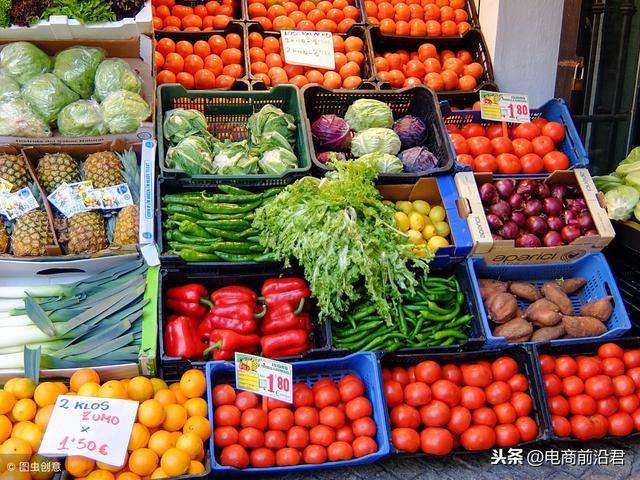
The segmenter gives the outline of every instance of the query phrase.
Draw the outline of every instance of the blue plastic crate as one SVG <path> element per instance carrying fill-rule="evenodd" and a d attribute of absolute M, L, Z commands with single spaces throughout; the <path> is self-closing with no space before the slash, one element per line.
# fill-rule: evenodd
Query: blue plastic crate
<path fill-rule="evenodd" d="M 606 323 L 608 331 L 599 337 L 590 337 L 553 340 L 549 342 L 522 342 L 522 344 L 538 344 L 542 343 L 561 344 L 573 344 L 595 339 L 609 339 L 623 336 L 631 327 L 631 323 L 624 306 L 622 298 L 606 259 L 601 253 L 590 253 L 571 263 L 560 263 L 525 265 L 487 265 L 482 257 L 472 257 L 468 260 L 469 270 L 472 280 L 474 292 L 481 304 L 480 313 L 486 339 L 485 349 L 492 349 L 515 343 L 510 343 L 503 337 L 494 336 L 481 298 L 478 279 L 486 278 L 504 281 L 522 281 L 531 283 L 540 288 L 544 282 L 560 278 L 583 277 L 587 279 L 586 285 L 576 293 L 569 295 L 577 314 L 581 305 L 608 295 L 612 296 L 613 309 L 610 318 Z M 519 306 L 524 310 L 529 303 L 518 299 Z"/>
<path fill-rule="evenodd" d="M 373 409 L 372 417 L 378 427 L 375 439 L 378 446 L 378 452 L 346 461 L 328 462 L 318 465 L 310 464 L 282 467 L 276 466 L 269 468 L 252 468 L 240 469 L 220 465 L 216 458 L 216 450 L 213 434 L 210 439 L 210 448 L 212 468 L 214 475 L 236 476 L 256 474 L 273 474 L 318 469 L 344 467 L 372 463 L 388 455 L 390 450 L 388 422 L 382 384 L 380 361 L 375 353 L 363 352 L 340 358 L 336 358 L 298 362 L 292 363 L 294 383 L 305 382 L 310 386 L 322 378 L 330 378 L 337 381 L 347 374 L 354 374 L 360 377 L 366 387 L 365 395 L 371 402 Z M 228 383 L 235 386 L 234 362 L 208 362 L 206 365 L 207 393 L 209 408 L 209 420 L 214 430 L 214 410 L 212 400 L 212 389 L 214 385 L 221 383 Z"/>
<path fill-rule="evenodd" d="M 589 158 L 564 100 L 560 99 L 551 99 L 539 108 L 530 109 L 531 120 L 541 117 L 561 123 L 565 128 L 565 138 L 560 146 L 560 150 L 569 158 L 569 169 L 586 168 L 589 164 Z M 452 111 L 447 100 L 440 102 L 440 107 L 446 125 L 454 125 L 461 127 L 469 123 L 478 123 L 486 127 L 497 122 L 482 120 L 480 110 L 466 110 Z M 461 165 L 455 160 L 454 165 L 454 171 L 471 171 L 469 166 Z M 509 175 L 493 174 L 499 177 L 505 176 L 512 177 L 533 177 L 541 174 L 529 174 Z"/>

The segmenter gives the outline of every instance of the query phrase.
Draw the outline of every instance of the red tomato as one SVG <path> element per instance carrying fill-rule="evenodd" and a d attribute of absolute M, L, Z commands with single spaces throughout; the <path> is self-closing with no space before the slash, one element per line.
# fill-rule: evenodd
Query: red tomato
<path fill-rule="evenodd" d="M 420 447 L 420 436 L 417 431 L 411 428 L 396 428 L 391 431 L 392 437 L 392 443 L 395 449 L 402 451 L 413 453 L 417 451 Z"/>
<path fill-rule="evenodd" d="M 640 349 L 634 349 L 630 350 L 624 351 L 623 357 L 623 361 L 627 369 L 634 368 L 640 366 Z"/>
<path fill-rule="evenodd" d="M 590 396 L 597 400 L 609 397 L 614 394 L 614 386 L 611 378 L 605 375 L 597 375 L 587 379 L 585 383 L 585 392 Z"/>
<path fill-rule="evenodd" d="M 634 382 L 636 386 L 636 388 L 640 388 L 640 367 L 633 367 L 635 368 L 631 368 L 626 371 L 626 375 L 630 377 Z"/>
<path fill-rule="evenodd" d="M 239 468 L 246 468 L 249 464 L 249 456 L 245 448 L 237 444 L 233 444 L 235 445 L 230 445 L 223 448 L 220 454 L 220 462 L 222 465 L 234 467 Z"/>
<path fill-rule="evenodd" d="M 353 450 L 351 445 L 345 442 L 337 441 L 328 446 L 327 451 L 329 461 L 339 461 L 350 460 L 353 456 Z"/>
<path fill-rule="evenodd" d="M 478 172 L 495 172 L 498 167 L 496 160 L 494 156 L 490 154 L 479 154 L 475 159 L 472 167 L 473 171 Z"/>
<path fill-rule="evenodd" d="M 311 428 L 319 423 L 319 415 L 317 409 L 312 407 L 304 406 L 296 409 L 294 413 L 294 420 L 295 424 L 301 426 Z"/>
<path fill-rule="evenodd" d="M 557 375 L 552 373 L 553 374 L 547 374 L 543 376 L 543 379 L 548 396 L 552 397 L 558 395 L 562 392 L 562 388 L 563 386 L 562 381 Z"/>
<path fill-rule="evenodd" d="M 470 426 L 471 422 L 471 414 L 467 408 L 460 406 L 454 406 L 450 412 L 450 419 L 446 426 L 448 430 L 452 433 L 456 435 L 460 435 Z"/>
<path fill-rule="evenodd" d="M 385 398 L 389 409 L 403 402 L 404 396 L 402 385 L 398 382 L 393 380 L 388 380 L 384 382 Z"/>
<path fill-rule="evenodd" d="M 302 383 L 296 383 L 293 387 L 293 403 L 294 407 L 301 407 L 305 406 L 308 407 L 314 405 L 314 395 L 312 390 L 306 384 Z"/>
<path fill-rule="evenodd" d="M 581 379 L 585 380 L 601 373 L 602 371 L 602 367 L 600 359 L 596 357 L 577 357 L 576 360 L 578 368 L 577 374 Z"/>
<path fill-rule="evenodd" d="M 308 445 L 309 441 L 309 434 L 307 429 L 301 426 L 292 426 L 287 433 L 287 446 L 291 448 L 302 449 Z"/>
<path fill-rule="evenodd" d="M 555 145 L 553 140 L 549 137 L 545 135 L 541 135 L 534 138 L 531 142 L 533 148 L 533 152 L 542 157 L 551 152 L 555 150 Z"/>
<path fill-rule="evenodd" d="M 390 413 L 390 419 L 392 424 L 398 427 L 417 428 L 420 424 L 421 416 L 417 409 L 411 406 L 404 404 L 394 406 Z"/>
<path fill-rule="evenodd" d="M 524 442 L 532 441 L 537 437 L 538 433 L 538 426 L 532 418 L 528 416 L 524 416 L 516 419 L 515 425 L 518 429 L 520 433 L 521 439 Z"/>
<path fill-rule="evenodd" d="M 251 451 L 250 456 L 250 466 L 257 468 L 267 468 L 271 467 L 275 465 L 276 458 L 274 452 L 267 448 L 258 448 Z"/>
<path fill-rule="evenodd" d="M 474 410 L 481 407 L 485 405 L 486 399 L 484 390 L 478 387 L 465 386 L 460 389 L 460 405 L 470 410 Z"/>
<path fill-rule="evenodd" d="M 268 416 L 266 412 L 260 408 L 252 407 L 242 412 L 241 419 L 241 423 L 242 427 L 255 427 L 262 430 L 266 430 L 268 423 Z"/>
<path fill-rule="evenodd" d="M 493 377 L 488 364 L 476 363 L 478 364 L 464 365 L 462 367 L 463 381 L 464 385 L 470 386 L 485 387 L 491 384 Z"/>
<path fill-rule="evenodd" d="M 352 444 L 353 454 L 356 458 L 358 458 L 377 452 L 378 448 L 377 444 L 374 439 L 368 436 L 360 436 L 355 439 Z"/>
<path fill-rule="evenodd" d="M 465 138 L 460 134 L 452 133 L 449 135 L 457 155 L 468 154 L 470 150 L 467 142 Z"/>
<path fill-rule="evenodd" d="M 252 427 L 246 427 L 238 432 L 238 443 L 242 446 L 248 449 L 259 448 L 263 446 L 264 442 L 264 435 L 262 431 L 256 428 Z"/>
<path fill-rule="evenodd" d="M 595 428 L 591 421 L 586 416 L 582 415 L 573 415 L 570 420 L 571 429 L 573 436 L 581 440 L 588 440 L 593 438 L 595 432 Z"/>
<path fill-rule="evenodd" d="M 343 402 L 348 402 L 356 397 L 364 395 L 365 390 L 363 382 L 358 378 L 355 377 L 339 385 L 339 390 L 340 396 Z"/>
<path fill-rule="evenodd" d="M 516 420 L 517 416 L 516 410 L 511 403 L 507 402 L 493 406 L 493 409 L 496 414 L 497 419 L 498 423 L 506 424 L 508 423 L 512 423 Z"/>
<path fill-rule="evenodd" d="M 363 436 L 369 436 L 374 437 L 377 431 L 377 427 L 375 422 L 372 418 L 368 417 L 363 417 L 354 421 L 351 426 L 353 433 L 356 437 Z"/>
<path fill-rule="evenodd" d="M 520 158 L 521 173 L 526 174 L 535 174 L 543 172 L 544 164 L 543 159 L 538 155 L 534 153 L 528 153 Z"/>
<path fill-rule="evenodd" d="M 453 438 L 450 432 L 447 429 L 430 427 L 423 430 L 420 435 L 421 450 L 425 453 L 435 455 L 446 455 L 450 453 L 453 448 Z"/>
<path fill-rule="evenodd" d="M 510 400 L 510 402 L 513 406 L 516 412 L 517 416 L 524 416 L 529 414 L 532 409 L 533 405 L 531 396 L 526 393 L 522 392 L 514 392 Z"/>
<path fill-rule="evenodd" d="M 498 168 L 498 173 L 505 174 L 516 174 L 520 173 L 521 169 L 521 165 L 520 161 L 517 156 L 510 153 L 502 153 L 496 157 L 496 161 Z"/>
<path fill-rule="evenodd" d="M 327 458 L 327 453 L 325 448 L 319 445 L 308 445 L 303 451 L 303 458 L 305 463 L 310 464 L 321 464 L 326 462 Z"/>
<path fill-rule="evenodd" d="M 541 369 L 543 374 L 549 374 L 554 372 L 555 368 L 555 358 L 550 355 L 546 354 L 542 354 L 540 357 L 540 363 Z"/>
<path fill-rule="evenodd" d="M 602 360 L 603 373 L 608 376 L 612 377 L 624 374 L 624 365 L 623 361 L 619 358 L 615 357 L 610 357 Z"/>
<path fill-rule="evenodd" d="M 235 406 L 239 408 L 241 412 L 250 408 L 257 407 L 258 403 L 258 397 L 254 393 L 246 391 L 240 391 L 236 396 L 235 402 Z"/>
<path fill-rule="evenodd" d="M 459 367 L 455 365 L 451 364 L 447 364 L 442 367 L 442 374 L 443 378 L 452 382 L 457 385 L 461 385 L 462 381 L 462 373 Z"/>
<path fill-rule="evenodd" d="M 463 126 L 460 131 L 463 136 L 468 139 L 469 138 L 479 136 L 485 136 L 485 129 L 482 125 L 475 123 L 470 123 Z"/>
<path fill-rule="evenodd" d="M 433 361 L 429 360 L 419 363 L 416 367 L 416 380 L 425 383 L 429 385 L 442 378 L 442 370 L 439 364 Z"/>
<path fill-rule="evenodd" d="M 634 394 L 629 395 L 620 397 L 619 399 L 619 410 L 627 413 L 631 414 L 637 410 L 640 406 L 640 398 Z"/>
<path fill-rule="evenodd" d="M 269 429 L 274 430 L 286 431 L 290 429 L 294 423 L 294 414 L 287 408 L 280 407 L 272 410 L 268 413 L 268 421 Z"/>
<path fill-rule="evenodd" d="M 433 398 L 445 402 L 450 408 L 458 404 L 460 400 L 460 394 L 459 387 L 454 383 L 448 380 L 442 379 L 432 384 L 431 391 Z"/>
<path fill-rule="evenodd" d="M 504 136 L 503 130 L 502 128 L 502 124 L 498 123 L 494 123 L 487 127 L 485 132 L 485 136 L 491 139 Z"/>
<path fill-rule="evenodd" d="M 602 438 L 607 435 L 608 427 L 608 420 L 602 414 L 596 414 L 589 417 L 594 427 L 594 435 L 593 433 L 594 438 Z"/>
<path fill-rule="evenodd" d="M 366 397 L 358 397 L 346 403 L 345 410 L 346 416 L 353 421 L 363 417 L 371 416 L 373 411 L 371 403 Z"/>
<path fill-rule="evenodd" d="M 633 422 L 634 422 L 634 428 L 636 431 L 640 430 L 640 410 L 637 410 L 631 414 Z"/>
<path fill-rule="evenodd" d="M 276 464 L 279 466 L 290 466 L 297 465 L 301 462 L 302 456 L 298 450 L 294 448 L 282 448 L 276 452 Z"/>
<path fill-rule="evenodd" d="M 224 426 L 215 428 L 214 433 L 214 442 L 216 446 L 221 448 L 233 444 L 238 443 L 238 432 L 235 427 L 228 426 Z"/>
<path fill-rule="evenodd" d="M 493 409 L 486 407 L 482 407 L 477 409 L 472 412 L 472 420 L 473 424 L 478 425 L 484 425 L 492 427 L 496 426 L 497 420 L 497 416 Z"/>
<path fill-rule="evenodd" d="M 501 381 L 506 382 L 518 372 L 518 364 L 514 359 L 509 357 L 504 356 L 495 360 L 491 365 L 491 369 L 494 381 Z"/>
<path fill-rule="evenodd" d="M 564 139 L 565 135 L 565 129 L 563 125 L 557 122 L 547 122 L 541 129 L 542 134 L 551 138 L 555 143 L 559 143 Z"/>
<path fill-rule="evenodd" d="M 316 390 L 314 396 L 314 401 L 317 407 L 321 409 L 327 406 L 333 405 L 333 406 L 337 405 L 340 401 L 340 394 L 338 390 L 335 386 L 325 386 L 327 387 L 322 387 Z"/>
<path fill-rule="evenodd" d="M 493 147 L 490 140 L 486 137 L 482 136 L 475 136 L 473 137 L 467 138 L 467 142 L 469 149 L 470 154 L 476 157 L 481 154 L 489 154 L 493 151 Z"/>
<path fill-rule="evenodd" d="M 617 398 L 613 396 L 597 400 L 597 413 L 608 417 L 614 413 L 619 410 L 619 402 Z"/>
<path fill-rule="evenodd" d="M 461 154 L 457 155 L 457 160 L 459 164 L 463 165 L 467 165 L 471 167 L 473 166 L 474 161 L 474 157 L 470 155 L 466 154 Z"/>
<path fill-rule="evenodd" d="M 513 148 L 511 140 L 507 137 L 495 137 L 491 139 L 491 143 L 493 151 L 492 150 L 493 155 L 499 155 L 505 153 L 513 153 Z"/>
<path fill-rule="evenodd" d="M 516 156 L 521 157 L 525 155 L 533 152 L 533 147 L 531 143 L 528 139 L 521 138 L 517 138 L 512 141 L 512 146 L 513 152 Z"/>
<path fill-rule="evenodd" d="M 236 426 L 240 424 L 241 414 L 238 408 L 233 405 L 222 405 L 215 409 L 214 418 L 215 425 L 220 426 Z"/>
<path fill-rule="evenodd" d="M 319 421 L 321 424 L 326 425 L 335 429 L 342 427 L 346 421 L 344 412 L 335 406 L 328 406 L 321 409 L 319 413 Z"/>
<path fill-rule="evenodd" d="M 410 381 L 408 374 L 406 370 L 400 367 L 397 367 L 391 370 L 392 379 L 398 382 L 402 385 L 403 389 Z M 416 377 L 419 381 L 424 381 L 419 378 Z M 425 382 L 428 383 L 430 382 Z"/>
<path fill-rule="evenodd" d="M 614 394 L 619 397 L 626 396 L 632 394 L 635 390 L 635 385 L 632 379 L 625 375 L 619 375 L 612 379 L 614 390 Z"/>
<path fill-rule="evenodd" d="M 577 372 L 577 365 L 575 360 L 571 357 L 567 355 L 560 355 L 556 360 L 555 369 L 555 373 L 558 377 L 562 378 L 567 377 L 573 375 Z"/>
<path fill-rule="evenodd" d="M 333 380 L 329 378 L 322 378 L 313 384 L 312 389 L 314 393 L 318 391 L 320 389 L 324 387 L 333 387 L 337 388 L 337 386 Z"/>
<path fill-rule="evenodd" d="M 285 447 L 286 443 L 286 434 L 281 431 L 268 430 L 270 431 L 265 432 L 264 439 L 264 447 L 275 450 L 280 449 Z"/>
<path fill-rule="evenodd" d="M 593 398 L 588 395 L 584 394 L 579 394 L 568 399 L 570 412 L 575 415 L 585 415 L 587 416 L 595 414 L 597 410 L 597 406 L 596 402 Z"/>
<path fill-rule="evenodd" d="M 335 431 L 331 428 L 325 425 L 317 425 L 310 430 L 310 444 L 320 445 L 324 447 L 327 447 L 335 441 L 336 435 Z"/>
<path fill-rule="evenodd" d="M 449 406 L 441 400 L 432 400 L 430 403 L 420 408 L 419 414 L 423 424 L 428 427 L 436 427 L 444 425 L 448 423 L 451 417 L 451 414 Z"/>
<path fill-rule="evenodd" d="M 463 447 L 468 450 L 484 450 L 492 448 L 494 445 L 497 438 L 493 429 L 485 425 L 474 425 L 468 429 L 462 434 L 460 439 Z"/>
<path fill-rule="evenodd" d="M 504 424 L 496 426 L 495 431 L 496 440 L 495 441 L 496 445 L 502 447 L 507 447 L 515 445 L 520 442 L 520 432 L 514 425 L 510 424 Z"/>
<path fill-rule="evenodd" d="M 234 388 L 227 384 L 219 384 L 214 387 L 212 393 L 213 402 L 215 406 L 226 405 L 230 405 L 234 404 L 236 398 L 236 394 Z"/>
<path fill-rule="evenodd" d="M 571 425 L 568 419 L 562 416 L 552 415 L 551 419 L 552 421 L 553 430 L 556 435 L 560 437 L 567 437 L 571 435 Z"/>
<path fill-rule="evenodd" d="M 524 392 L 528 390 L 528 381 L 525 375 L 519 373 L 511 377 L 507 382 L 513 392 L 519 391 L 520 392 Z"/>
<path fill-rule="evenodd" d="M 407 385 L 404 390 L 404 400 L 408 405 L 415 406 L 419 406 L 427 404 L 431 399 L 432 395 L 432 391 L 425 383 L 421 382 L 414 382 Z"/>
<path fill-rule="evenodd" d="M 572 375 L 563 379 L 563 389 L 562 393 L 567 397 L 577 395 L 583 393 L 584 389 L 584 383 L 578 376 Z"/>
<path fill-rule="evenodd" d="M 569 413 L 569 404 L 566 398 L 560 395 L 549 397 L 548 402 L 549 407 L 551 414 L 566 417 Z"/>
<path fill-rule="evenodd" d="M 528 123 L 521 123 L 517 125 L 513 131 L 514 138 L 523 138 L 527 139 L 531 141 L 536 137 L 540 135 L 540 128 L 536 125 L 530 122 Z"/>
<path fill-rule="evenodd" d="M 502 381 L 497 381 L 485 388 L 486 399 L 489 404 L 495 405 L 503 403 L 508 401 L 511 397 L 512 392 L 509 386 L 506 382 Z"/>
<path fill-rule="evenodd" d="M 634 423 L 632 417 L 628 413 L 624 412 L 618 412 L 608 417 L 608 434 L 615 436 L 628 436 L 632 432 L 634 427 Z"/>
<path fill-rule="evenodd" d="M 565 170 L 569 168 L 569 160 L 567 156 L 563 153 L 558 151 L 553 151 L 546 154 L 543 158 L 544 166 L 546 171 L 550 173 L 557 170 Z"/>
<path fill-rule="evenodd" d="M 341 427 L 336 430 L 335 437 L 335 441 L 343 441 L 348 443 L 352 443 L 355 438 L 352 428 L 348 425 L 344 425 L 346 426 Z M 362 419 L 367 418 L 366 416 Z"/>

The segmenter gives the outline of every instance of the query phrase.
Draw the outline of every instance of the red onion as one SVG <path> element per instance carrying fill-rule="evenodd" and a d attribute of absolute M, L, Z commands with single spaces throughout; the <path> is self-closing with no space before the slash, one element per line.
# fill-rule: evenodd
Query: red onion
<path fill-rule="evenodd" d="M 518 237 L 518 226 L 515 222 L 511 221 L 505 222 L 503 227 L 498 233 L 506 239 L 514 239 Z"/>
<path fill-rule="evenodd" d="M 597 230 L 595 229 L 590 229 L 585 232 L 586 237 L 587 236 L 597 235 L 599 234 Z"/>
<path fill-rule="evenodd" d="M 578 198 L 582 197 L 582 193 L 579 186 L 577 185 L 569 185 L 567 186 L 566 197 L 569 198 Z"/>
<path fill-rule="evenodd" d="M 508 202 L 512 209 L 518 209 L 522 208 L 523 204 L 523 196 L 517 193 L 514 193 L 509 197 Z"/>
<path fill-rule="evenodd" d="M 581 231 L 579 227 L 575 225 L 567 225 L 561 229 L 561 234 L 562 238 L 565 243 L 568 244 L 572 242 L 576 239 L 581 236 Z"/>
<path fill-rule="evenodd" d="M 555 184 L 551 189 L 551 196 L 557 198 L 561 200 L 563 200 L 566 195 L 567 190 L 567 186 L 563 184 Z"/>
<path fill-rule="evenodd" d="M 577 219 L 578 223 L 583 230 L 590 230 L 595 229 L 595 227 L 592 216 L 588 211 L 577 216 Z"/>
<path fill-rule="evenodd" d="M 542 240 L 544 247 L 555 247 L 563 245 L 563 241 L 561 235 L 556 231 L 548 231 L 544 236 Z"/>
<path fill-rule="evenodd" d="M 539 236 L 544 235 L 548 230 L 547 222 L 538 216 L 532 216 L 527 218 L 526 225 L 528 232 L 532 233 Z"/>
<path fill-rule="evenodd" d="M 575 214 L 570 210 L 566 210 L 562 213 L 561 217 L 566 225 L 573 225 L 577 224 L 577 220 Z"/>
<path fill-rule="evenodd" d="M 563 221 L 560 217 L 556 216 L 551 216 L 547 218 L 547 224 L 550 230 L 556 231 L 560 231 L 564 225 Z"/>
<path fill-rule="evenodd" d="M 542 212 L 543 206 L 541 200 L 531 198 L 525 202 L 523 207 L 523 211 L 526 216 L 533 216 L 538 215 Z"/>
<path fill-rule="evenodd" d="M 506 201 L 502 200 L 498 200 L 498 201 L 489 207 L 489 213 L 499 216 L 501 220 L 505 221 L 509 219 L 511 215 L 511 209 L 509 205 Z"/>
<path fill-rule="evenodd" d="M 488 223 L 491 230 L 492 231 L 497 231 L 503 227 L 503 223 L 502 221 L 497 215 L 493 214 L 487 214 L 486 217 Z"/>
<path fill-rule="evenodd" d="M 543 208 L 546 214 L 550 216 L 558 216 L 562 213 L 563 205 L 561 200 L 554 197 L 548 197 L 543 199 Z"/>
<path fill-rule="evenodd" d="M 569 207 L 574 214 L 578 215 L 588 210 L 587 208 L 586 201 L 582 198 L 575 198 L 577 199 L 568 200 L 567 203 Z"/>
<path fill-rule="evenodd" d="M 498 200 L 498 192 L 495 186 L 488 182 L 481 185 L 479 190 L 482 203 L 485 207 L 493 204 Z"/>
<path fill-rule="evenodd" d="M 515 187 L 514 180 L 502 179 L 495 182 L 494 181 L 494 185 L 497 190 L 500 197 L 504 199 L 508 199 L 513 192 Z"/>
<path fill-rule="evenodd" d="M 496 233 L 492 233 L 492 239 L 495 241 L 504 240 L 500 235 Z"/>
<path fill-rule="evenodd" d="M 549 187 L 544 183 L 540 183 L 538 191 L 538 194 L 539 198 L 543 199 L 549 197 L 551 194 Z"/>
<path fill-rule="evenodd" d="M 536 180 L 525 179 L 520 182 L 517 187 L 516 192 L 517 193 L 527 198 L 537 196 L 539 191 L 539 187 L 540 181 Z"/>
<path fill-rule="evenodd" d="M 517 238 L 515 242 L 515 246 L 519 248 L 535 248 L 541 246 L 541 241 L 537 236 L 530 233 L 527 233 Z"/>
<path fill-rule="evenodd" d="M 519 211 L 513 211 L 511 215 L 511 221 L 513 221 L 516 225 L 520 227 L 524 225 L 526 221 L 526 217 L 523 212 Z"/>

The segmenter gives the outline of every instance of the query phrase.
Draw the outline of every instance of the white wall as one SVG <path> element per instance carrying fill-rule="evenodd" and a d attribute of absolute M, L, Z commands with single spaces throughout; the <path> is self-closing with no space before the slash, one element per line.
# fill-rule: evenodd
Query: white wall
<path fill-rule="evenodd" d="M 528 94 L 530 105 L 535 108 L 554 96 L 556 74 L 563 10 L 563 0 L 480 0 L 480 23 L 491 57 L 497 84 L 503 92 Z"/>

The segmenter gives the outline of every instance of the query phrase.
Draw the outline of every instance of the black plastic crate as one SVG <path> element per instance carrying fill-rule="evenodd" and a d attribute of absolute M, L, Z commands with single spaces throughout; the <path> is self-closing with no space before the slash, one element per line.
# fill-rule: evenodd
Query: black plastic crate
<path fill-rule="evenodd" d="M 543 376 L 539 366 L 539 360 L 541 355 L 548 354 L 556 357 L 560 355 L 568 355 L 572 357 L 576 357 L 581 355 L 592 356 L 597 354 L 597 351 L 600 346 L 607 343 L 614 343 L 624 349 L 640 349 L 640 337 L 627 338 L 589 341 L 571 344 L 570 352 L 564 345 L 558 345 L 542 344 L 533 346 L 533 360 L 536 364 L 540 373 L 541 387 L 540 398 L 544 405 L 544 414 L 549 434 L 549 440 L 556 442 L 564 442 L 576 444 L 581 444 L 585 441 L 571 437 L 559 437 L 553 431 L 550 412 L 548 408 L 548 397 L 542 380 Z M 601 439 L 593 439 L 598 441 L 607 440 L 619 440 L 640 437 L 640 431 L 633 431 L 633 433 L 626 437 L 619 437 L 607 435 Z"/>
<path fill-rule="evenodd" d="M 545 402 L 542 398 L 542 392 L 544 388 L 541 375 L 533 353 L 530 347 L 522 346 L 511 346 L 499 350 L 489 351 L 476 351 L 452 353 L 433 353 L 417 355 L 403 355 L 396 353 L 388 353 L 380 358 L 382 368 L 406 367 L 416 365 L 421 362 L 431 360 L 441 365 L 450 364 L 459 365 L 463 363 L 475 363 L 481 361 L 491 362 L 503 356 L 511 357 L 518 363 L 519 371 L 527 378 L 529 385 L 527 393 L 531 396 L 533 403 L 532 410 L 529 415 L 538 425 L 538 437 L 534 440 L 520 443 L 512 448 L 534 445 L 547 441 L 549 437 L 549 427 L 545 416 L 547 411 Z M 417 456 L 430 457 L 422 453 L 410 453 L 398 451 L 391 444 L 391 451 L 398 455 L 409 457 Z M 472 454 L 477 453 L 486 454 L 488 451 L 470 451 L 459 448 L 453 450 L 451 454 Z M 390 432 L 394 428 L 390 426 Z M 390 422 L 388 415 L 386 419 Z"/>
<path fill-rule="evenodd" d="M 479 91 L 483 90 L 495 92 L 499 91 L 497 84 L 489 81 L 485 81 L 478 85 L 478 87 L 472 91 L 468 92 L 459 91 L 457 92 L 437 92 L 438 98 L 442 105 L 442 102 L 447 101 L 450 107 L 462 110 L 467 110 L 471 109 L 474 103 L 480 100 Z"/>
<path fill-rule="evenodd" d="M 302 90 L 304 114 L 309 140 L 311 159 L 317 172 L 322 174 L 334 169 L 317 161 L 311 133 L 311 123 L 323 114 L 333 114 L 343 117 L 351 104 L 358 99 L 375 99 L 385 102 L 391 109 L 396 119 L 408 114 L 413 115 L 423 120 L 427 128 L 428 136 L 423 144 L 439 159 L 439 166 L 423 177 L 446 174 L 451 170 L 456 156 L 446 130 L 436 95 L 432 90 L 424 86 L 409 87 L 398 91 L 367 91 L 337 90 L 333 91 L 317 85 L 307 85 Z M 413 183 L 421 176 L 414 173 L 400 173 L 398 174 L 381 174 L 378 178 L 378 183 Z"/>
<path fill-rule="evenodd" d="M 219 275 L 205 267 L 185 269 L 181 268 L 165 268 L 161 270 L 159 281 L 158 304 L 159 317 L 158 324 L 158 340 L 162 377 L 179 378 L 187 370 L 193 368 L 204 370 L 206 362 L 202 361 L 192 361 L 180 358 L 166 356 L 164 346 L 164 331 L 169 313 L 164 304 L 165 293 L 170 287 L 185 285 L 191 283 L 198 283 L 203 285 L 211 292 L 224 286 L 237 285 L 248 287 L 260 295 L 260 288 L 266 279 L 281 277 L 294 277 L 303 278 L 301 269 L 289 269 L 270 272 L 258 271 L 248 271 Z M 330 349 L 330 327 L 328 322 L 319 323 L 316 305 L 313 301 L 310 313 L 312 326 L 313 348 L 304 354 L 281 358 L 277 360 L 291 362 L 320 357 Z"/>
<path fill-rule="evenodd" d="M 470 323 L 470 334 L 468 340 L 464 343 L 448 346 L 442 346 L 411 348 L 401 348 L 396 352 L 400 355 L 416 355 L 434 352 L 456 352 L 473 350 L 481 348 L 485 342 L 485 338 L 480 320 L 479 311 L 480 307 L 478 301 L 474 295 L 472 283 L 467 264 L 463 263 L 448 266 L 440 269 L 432 269 L 428 276 L 447 277 L 454 274 L 459 282 L 463 293 L 465 297 L 465 310 L 460 312 L 460 315 L 469 314 L 473 316 Z M 331 352 L 337 355 L 347 355 L 353 352 L 347 349 L 333 348 L 333 339 L 332 334 L 329 343 L 331 347 Z"/>

